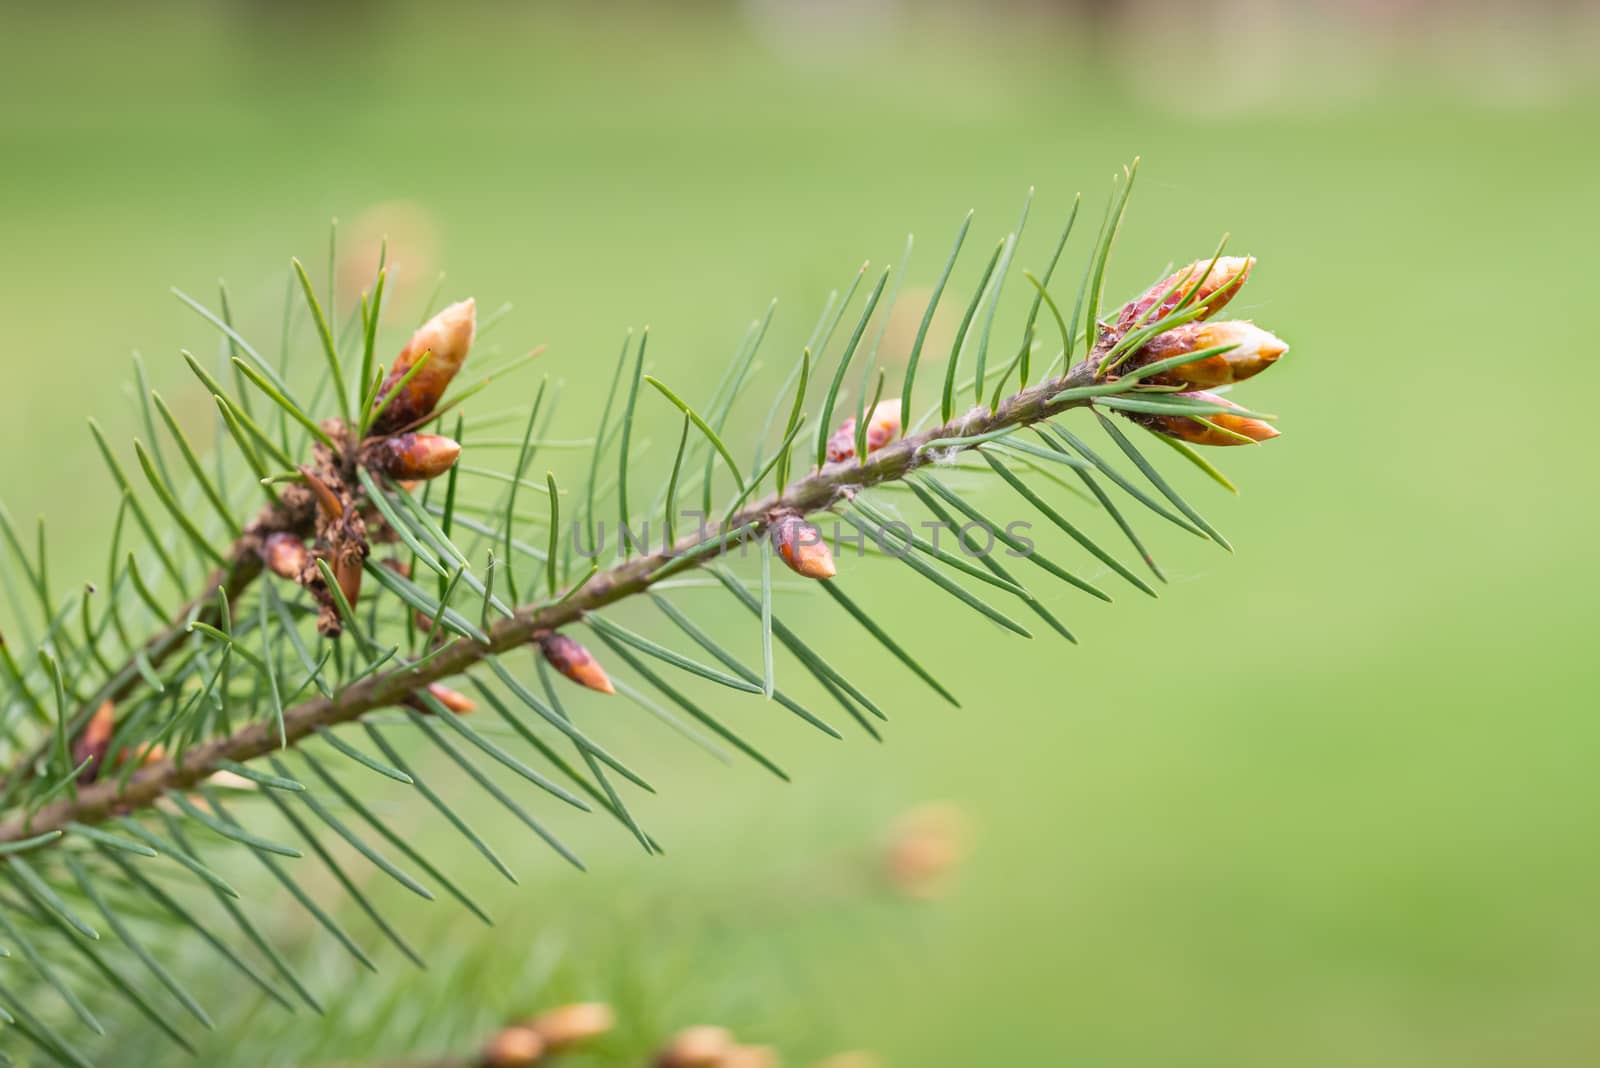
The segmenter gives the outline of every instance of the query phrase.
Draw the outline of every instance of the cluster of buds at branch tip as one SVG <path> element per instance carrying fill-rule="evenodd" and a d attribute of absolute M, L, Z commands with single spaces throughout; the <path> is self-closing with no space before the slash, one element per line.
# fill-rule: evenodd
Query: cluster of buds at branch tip
<path fill-rule="evenodd" d="M 404 433 L 369 441 L 362 449 L 361 462 L 369 469 L 404 482 L 431 479 L 446 473 L 455 463 L 461 452 L 461 445 L 448 437 L 423 433 Z"/>
<path fill-rule="evenodd" d="M 1123 307 L 1116 320 L 1114 329 L 1120 336 L 1139 322 L 1153 323 L 1171 312 L 1194 291 L 1193 299 L 1188 303 L 1203 305 L 1206 310 L 1203 317 L 1209 317 L 1222 309 L 1241 289 L 1256 262 L 1254 257 L 1230 257 L 1194 262 L 1155 284 L 1141 296 Z"/>
<path fill-rule="evenodd" d="M 837 574 L 833 556 L 820 530 L 796 514 L 788 513 L 779 516 L 772 521 L 768 531 L 771 544 L 783 561 L 797 574 L 811 579 L 829 579 Z"/>
<path fill-rule="evenodd" d="M 1140 348 L 1127 363 L 1130 369 L 1190 353 L 1230 346 L 1227 350 L 1174 366 L 1142 379 L 1151 384 L 1174 385 L 1190 389 L 1206 389 L 1240 382 L 1264 371 L 1288 350 L 1287 344 L 1273 334 L 1246 321 L 1192 322 L 1158 335 Z"/>
<path fill-rule="evenodd" d="M 377 396 L 377 403 L 382 404 L 426 353 L 428 358 L 399 392 L 386 405 L 371 427 L 372 434 L 388 434 L 413 424 L 431 414 L 467 357 L 476 330 L 475 301 L 469 298 L 445 308 L 421 326 L 396 358 Z"/>
<path fill-rule="evenodd" d="M 1256 262 L 1253 257 L 1221 257 L 1195 262 L 1163 280 L 1121 309 L 1112 326 L 1104 328 L 1099 343 L 1100 351 L 1111 352 L 1124 338 L 1176 311 L 1193 310 L 1196 317 L 1149 338 L 1116 363 L 1116 373 L 1123 376 L 1170 360 L 1171 365 L 1141 377 L 1140 386 L 1176 387 L 1184 392 L 1162 394 L 1177 400 L 1189 400 L 1243 412 L 1239 405 L 1202 389 L 1229 386 L 1255 376 L 1273 365 L 1288 349 L 1286 342 L 1248 321 L 1206 321 L 1239 293 Z M 1122 410 L 1119 414 L 1157 433 L 1196 445 L 1219 446 L 1259 443 L 1280 435 L 1278 430 L 1265 421 L 1229 411 L 1206 415 Z M 1183 362 L 1192 353 L 1199 357 Z"/>
<path fill-rule="evenodd" d="M 590 652 L 576 640 L 559 633 L 548 633 L 534 638 L 542 654 L 551 667 L 567 678 L 587 688 L 609 695 L 616 692 L 606 673 Z"/>
<path fill-rule="evenodd" d="M 880 401 L 867 416 L 866 446 L 868 455 L 882 448 L 900 435 L 902 429 L 900 421 L 900 401 Z M 830 436 L 827 446 L 827 457 L 830 462 L 837 462 L 853 458 L 856 452 L 857 422 L 853 416 L 845 420 Z"/>
<path fill-rule="evenodd" d="M 1130 419 L 1157 432 L 1192 444 L 1206 446 L 1229 446 L 1264 442 L 1278 436 L 1281 432 L 1269 423 L 1252 417 L 1224 412 L 1212 414 L 1199 418 L 1185 415 L 1134 413 L 1126 413 Z M 1171 394 L 1230 408 L 1241 407 L 1221 396 L 1207 392 Z"/>

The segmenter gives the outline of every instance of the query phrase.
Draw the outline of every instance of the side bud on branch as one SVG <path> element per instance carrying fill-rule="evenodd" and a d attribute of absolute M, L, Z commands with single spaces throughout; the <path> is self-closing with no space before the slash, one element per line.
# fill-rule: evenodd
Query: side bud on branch
<path fill-rule="evenodd" d="M 871 454 L 897 438 L 901 434 L 900 401 L 882 401 L 869 413 L 866 437 L 867 454 Z M 856 419 L 852 417 L 844 421 L 829 438 L 827 456 L 830 461 L 836 462 L 852 458 L 856 452 Z"/>
<path fill-rule="evenodd" d="M 311 559 L 311 555 L 304 543 L 298 536 L 282 532 L 269 534 L 263 545 L 262 555 L 267 568 L 284 580 L 299 582 Z"/>
<path fill-rule="evenodd" d="M 1148 383 L 1198 388 L 1212 388 L 1245 380 L 1265 370 L 1288 350 L 1287 344 L 1269 332 L 1245 321 L 1223 321 L 1208 323 L 1190 323 L 1161 334 L 1147 342 L 1127 363 L 1130 369 L 1186 354 L 1224 346 L 1233 346 L 1230 350 L 1176 366 L 1144 379 Z"/>
<path fill-rule="evenodd" d="M 771 544 L 783 561 L 797 574 L 814 579 L 826 579 L 834 577 L 837 573 L 832 554 L 820 530 L 797 515 L 787 514 L 774 519 L 769 529 Z"/>
<path fill-rule="evenodd" d="M 1199 418 L 1181 414 L 1130 414 L 1130 418 L 1154 431 L 1192 444 L 1206 446 L 1227 446 L 1260 443 L 1278 436 L 1281 432 L 1270 424 L 1259 419 L 1228 413 L 1218 413 Z M 1223 397 L 1206 391 L 1172 395 L 1232 408 L 1241 407 Z"/>
<path fill-rule="evenodd" d="M 567 678 L 587 688 L 606 694 L 614 694 L 615 690 L 606 673 L 589 651 L 577 641 L 559 633 L 551 633 L 536 638 L 540 651 L 552 668 Z"/>
<path fill-rule="evenodd" d="M 413 423 L 431 413 L 466 359 L 475 334 L 475 302 L 470 298 L 445 308 L 418 329 L 396 358 L 378 395 L 377 403 L 382 403 L 424 354 L 428 354 L 428 360 L 388 404 L 371 428 L 374 434 L 392 433 Z"/>
<path fill-rule="evenodd" d="M 460 444 L 448 437 L 419 433 L 404 433 L 369 442 L 362 450 L 362 462 L 371 470 L 405 481 L 432 479 L 447 472 L 455 463 L 461 452 Z"/>

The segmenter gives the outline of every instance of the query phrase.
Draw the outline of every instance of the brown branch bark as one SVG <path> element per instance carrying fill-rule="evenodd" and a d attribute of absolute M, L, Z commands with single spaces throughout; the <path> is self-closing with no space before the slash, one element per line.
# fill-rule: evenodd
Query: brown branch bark
<path fill-rule="evenodd" d="M 1098 353 L 1058 378 L 1006 397 L 994 411 L 982 406 L 939 426 L 888 444 L 861 463 L 851 460 L 831 464 L 742 509 L 728 521 L 727 530 L 751 527 L 740 536 L 725 538 L 721 532 L 687 534 L 670 549 L 627 560 L 597 575 L 564 602 L 521 608 L 489 629 L 489 643 L 460 639 L 417 668 L 404 665 L 370 677 L 329 698 L 318 696 L 284 711 L 284 729 L 290 746 L 321 728 L 349 722 L 374 709 L 391 706 L 427 684 L 462 673 L 490 657 L 518 648 L 536 635 L 579 621 L 587 612 L 611 605 L 645 590 L 685 554 L 719 540 L 724 543 L 694 563 L 696 567 L 716 559 L 742 543 L 763 536 L 772 517 L 789 513 L 810 514 L 823 511 L 874 485 L 901 479 L 937 459 L 925 446 L 940 439 L 973 437 L 999 430 L 1036 423 L 1088 402 L 1081 399 L 1056 400 L 1057 393 L 1094 383 Z M 97 782 L 41 808 L 30 820 L 17 816 L 0 825 L 0 844 L 60 829 L 73 822 L 92 824 L 151 806 L 167 792 L 187 790 L 219 769 L 224 761 L 245 762 L 280 750 L 277 722 L 258 721 L 232 734 L 188 749 L 180 766 L 168 758 L 140 769 L 123 784 L 114 779 Z"/>

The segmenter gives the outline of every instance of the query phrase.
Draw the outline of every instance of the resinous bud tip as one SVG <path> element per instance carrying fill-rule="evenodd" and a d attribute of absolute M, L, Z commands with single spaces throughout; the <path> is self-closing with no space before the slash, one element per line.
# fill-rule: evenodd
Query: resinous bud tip
<path fill-rule="evenodd" d="M 606 673 L 589 651 L 577 641 L 559 633 L 551 633 L 537 638 L 540 651 L 552 668 L 569 679 L 587 688 L 606 694 L 614 694 L 615 690 Z"/>
<path fill-rule="evenodd" d="M 787 566 L 799 575 L 814 579 L 829 579 L 837 574 L 833 556 L 820 530 L 797 515 L 789 514 L 776 518 L 770 526 L 769 535 L 772 546 Z"/>
<path fill-rule="evenodd" d="M 445 308 L 421 326 L 396 358 L 379 392 L 377 402 L 381 403 L 425 353 L 429 354 L 426 362 L 409 381 L 402 392 L 392 399 L 372 427 L 374 433 L 385 433 L 405 426 L 431 413 L 468 356 L 476 330 L 475 301 L 469 298 Z"/>
<path fill-rule="evenodd" d="M 1133 368 L 1189 353 L 1232 345 L 1229 350 L 1175 366 L 1143 380 L 1153 384 L 1177 385 L 1192 388 L 1210 388 L 1240 382 L 1266 370 L 1288 350 L 1288 345 L 1276 336 L 1248 321 L 1190 322 L 1159 335 L 1142 347 L 1130 362 Z"/>
<path fill-rule="evenodd" d="M 310 552 L 299 537 L 285 532 L 276 532 L 266 537 L 262 550 L 263 559 L 268 569 L 281 578 L 291 581 L 298 581 L 310 560 Z"/>
<path fill-rule="evenodd" d="M 1159 433 L 1196 445 L 1209 446 L 1230 446 L 1264 442 L 1278 436 L 1281 432 L 1269 423 L 1259 419 L 1229 412 L 1206 414 L 1199 419 L 1185 415 L 1162 414 L 1137 416 L 1136 421 Z M 1241 407 L 1216 394 L 1201 391 L 1171 395 L 1177 397 L 1186 397 L 1234 409 Z"/>
<path fill-rule="evenodd" d="M 419 433 L 405 433 L 371 442 L 364 451 L 363 459 L 369 468 L 403 481 L 432 479 L 447 472 L 455 463 L 461 452 L 461 445 L 450 438 L 438 435 Z"/>
<path fill-rule="evenodd" d="M 1254 257 L 1228 256 L 1196 261 L 1158 282 L 1139 298 L 1124 306 L 1118 316 L 1117 329 L 1123 332 L 1137 324 L 1150 325 L 1170 313 L 1195 290 L 1191 305 L 1202 304 L 1206 307 L 1200 318 L 1208 318 L 1222 309 L 1241 289 L 1256 262 Z"/>

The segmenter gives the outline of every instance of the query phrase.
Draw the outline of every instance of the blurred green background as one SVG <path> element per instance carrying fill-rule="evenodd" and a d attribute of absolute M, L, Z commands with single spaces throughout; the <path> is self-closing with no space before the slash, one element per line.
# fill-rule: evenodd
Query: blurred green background
<path fill-rule="evenodd" d="M 701 399 L 751 319 L 779 297 L 760 390 L 775 390 L 830 291 L 917 237 L 906 288 L 932 283 L 963 211 L 978 212 L 954 293 L 974 283 L 986 247 L 1012 227 L 1028 186 L 1038 190 L 1016 265 L 1038 271 L 1076 191 L 1094 223 L 1114 170 L 1138 154 L 1142 173 L 1109 277 L 1114 300 L 1134 294 L 1169 264 L 1208 255 L 1223 230 L 1261 265 L 1235 308 L 1291 341 L 1290 356 L 1241 395 L 1282 418 L 1282 439 L 1213 456 L 1244 490 L 1236 500 L 1183 470 L 1174 475 L 1239 549 L 1233 557 L 1151 519 L 1140 526 L 1173 579 L 1160 600 L 1051 597 L 1084 644 L 1004 638 L 878 563 L 852 589 L 939 669 L 966 707 L 940 707 L 822 603 L 787 593 L 779 607 L 895 712 L 886 743 L 830 742 L 780 722 L 760 734 L 796 776 L 792 786 L 711 762 L 631 714 L 602 728 L 662 789 L 637 811 L 671 853 L 651 860 L 599 819 L 567 832 L 597 870 L 582 877 L 522 845 L 523 886 L 492 889 L 495 909 L 622 974 L 685 951 L 692 960 L 669 985 L 734 990 L 797 1040 L 795 1059 L 847 1046 L 876 1050 L 890 1065 L 1318 1066 L 1583 1064 L 1600 1050 L 1600 860 L 1594 532 L 1592 294 L 1600 116 L 1594 11 L 1579 7 L 1185 5 L 785 5 L 746 5 L 0 4 L 8 63 L 0 106 L 0 292 L 8 414 L 0 423 L 0 492 L 14 516 L 50 513 L 57 584 L 99 575 L 114 501 L 82 420 L 92 413 L 121 441 L 136 432 L 129 352 L 203 434 L 207 407 L 176 351 L 215 352 L 216 336 L 167 292 L 174 285 L 209 299 L 225 275 L 249 335 L 274 345 L 288 257 L 322 264 L 334 215 L 348 251 L 386 229 L 416 265 L 390 333 L 397 346 L 443 268 L 445 295 L 516 307 L 491 338 L 504 353 L 547 342 L 542 368 L 568 385 L 555 436 L 588 435 L 623 329 L 650 324 L 652 370 Z M 896 813 L 930 798 L 956 802 L 974 824 L 972 856 L 940 901 L 891 908 L 838 903 L 812 885 L 814 860 L 869 848 Z M 524 374 L 483 409 L 525 403 L 536 379 Z M 971 483 L 986 507 L 1025 513 L 1001 488 Z M 428 848 L 467 865 L 471 847 L 439 832 Z M 766 407 L 757 402 L 733 431 L 749 439 Z M 482 936 L 452 913 L 444 941 Z M 337 988 L 351 967 L 330 957 L 324 983 Z M 1085 226 L 1059 276 L 1075 280 Z M 677 424 L 652 407 L 659 443 Z M 707 949 L 708 916 L 728 930 Z"/>

